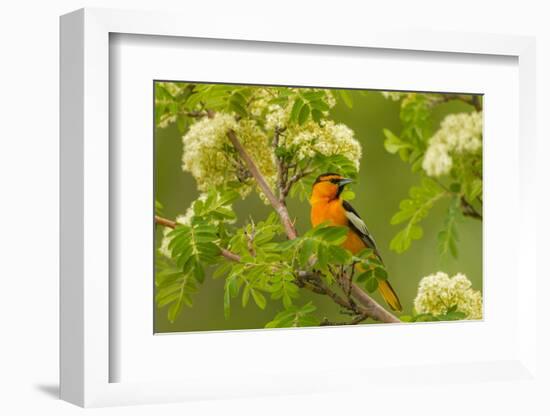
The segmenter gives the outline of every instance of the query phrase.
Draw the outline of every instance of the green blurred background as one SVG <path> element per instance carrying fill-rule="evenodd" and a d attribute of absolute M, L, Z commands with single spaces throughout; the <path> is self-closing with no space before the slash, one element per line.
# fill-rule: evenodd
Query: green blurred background
<path fill-rule="evenodd" d="M 400 297 L 404 309 L 403 314 L 411 314 L 419 280 L 426 275 L 441 271 L 452 275 L 458 272 L 466 274 L 473 284 L 473 289 L 482 290 L 482 222 L 467 217 L 459 226 L 458 260 L 451 257 L 440 258 L 437 247 L 437 234 L 442 228 L 447 206 L 447 202 L 438 202 L 423 223 L 424 237 L 420 240 L 414 241 L 411 248 L 403 254 L 397 254 L 389 250 L 389 242 L 401 228 L 390 224 L 390 218 L 398 210 L 399 202 L 407 196 L 410 186 L 420 183 L 420 176 L 411 172 L 410 166 L 384 150 L 382 129 L 387 128 L 398 134 L 402 129 L 399 117 L 400 103 L 386 99 L 378 92 L 362 92 L 350 90 L 353 101 L 353 108 L 349 110 L 340 100 L 331 111 L 331 118 L 352 128 L 363 149 L 363 154 L 358 181 L 352 188 L 356 194 L 356 199 L 351 202 L 365 221 L 375 238 L 388 270 L 390 281 Z M 168 322 L 166 309 L 155 310 L 155 332 L 173 332 L 263 328 L 282 308 L 280 301 L 269 301 L 265 310 L 260 310 L 252 301 L 244 309 L 239 302 L 232 302 L 231 319 L 225 320 L 223 310 L 223 279 L 214 280 L 208 276 L 194 300 L 192 309 L 185 307 L 174 323 Z M 177 126 L 173 123 L 170 127 L 156 130 L 156 198 L 164 205 L 163 216 L 172 219 L 184 213 L 194 199 L 199 195 L 193 177 L 181 169 L 182 141 Z M 301 297 L 295 302 L 301 306 L 311 299 L 318 308 L 315 314 L 320 318 L 326 317 L 331 320 L 346 320 L 339 313 L 339 308 L 327 297 L 301 291 Z M 256 220 L 264 219 L 270 211 L 270 207 L 261 202 L 255 193 L 246 199 L 235 204 L 235 210 L 241 222 L 250 216 Z M 297 218 L 297 230 L 301 233 L 309 228 L 309 203 L 290 198 L 288 205 L 291 215 Z M 433 121 L 435 129 L 444 116 L 450 113 L 472 110 L 468 105 L 458 101 L 452 101 L 438 106 L 434 111 Z M 157 248 L 162 238 L 162 227 L 157 226 Z M 383 305 L 386 305 L 376 292 L 374 296 Z"/>

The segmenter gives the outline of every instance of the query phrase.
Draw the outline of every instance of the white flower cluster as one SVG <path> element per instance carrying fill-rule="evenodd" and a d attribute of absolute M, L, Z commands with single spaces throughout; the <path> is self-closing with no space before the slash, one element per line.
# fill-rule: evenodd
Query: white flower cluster
<path fill-rule="evenodd" d="M 296 147 L 297 151 L 296 155 L 297 161 L 313 157 L 317 152 L 326 156 L 338 154 L 345 156 L 353 162 L 358 170 L 362 152 L 360 144 L 354 137 L 354 132 L 344 124 L 337 124 L 330 120 L 320 122 L 320 124 L 311 120 L 301 126 L 289 123 L 291 112 L 297 97 L 292 97 L 284 106 L 273 104 L 268 107 L 265 117 L 265 129 L 271 133 L 277 128 L 284 129 L 279 145 L 287 148 Z M 324 91 L 323 99 L 330 109 L 336 105 L 336 100 L 331 90 L 307 89 L 294 89 L 294 94 L 302 93 Z M 323 115 L 328 117 L 328 110 Z"/>
<path fill-rule="evenodd" d="M 337 124 L 332 121 L 324 121 L 320 124 L 310 120 L 303 124 L 289 123 L 290 113 L 296 98 L 293 94 L 284 106 L 269 103 L 270 99 L 275 96 L 268 88 L 260 88 L 251 97 L 248 110 L 253 117 L 265 117 L 264 130 L 255 119 L 243 118 L 238 120 L 231 114 L 219 112 L 212 118 L 203 118 L 192 125 L 182 139 L 184 146 L 182 161 L 182 169 L 191 173 L 196 180 L 199 191 L 203 192 L 231 181 L 239 180 L 243 184 L 238 191 L 244 196 L 251 192 L 253 181 L 247 181 L 247 168 L 233 150 L 227 135 L 229 130 L 234 130 L 239 140 L 252 158 L 270 186 L 275 188 L 277 177 L 274 149 L 270 144 L 274 129 L 278 127 L 285 131 L 280 138 L 279 146 L 295 149 L 297 161 L 314 156 L 317 152 L 327 156 L 339 154 L 349 158 L 358 168 L 361 155 L 361 147 L 352 130 L 343 124 Z M 331 108 L 336 102 L 331 91 L 326 90 L 324 100 Z"/>
<path fill-rule="evenodd" d="M 354 163 L 358 170 L 362 153 L 361 144 L 355 139 L 353 130 L 343 124 L 337 124 L 330 120 L 320 124 L 311 121 L 300 127 L 291 129 L 285 134 L 281 144 L 286 147 L 297 146 L 297 159 L 301 160 L 312 157 L 318 152 L 326 156 L 339 154 L 344 156 Z"/>
<path fill-rule="evenodd" d="M 290 113 L 290 106 L 283 107 L 277 104 L 273 104 L 268 107 L 265 122 L 265 126 L 268 131 L 274 131 L 276 127 L 282 128 L 288 124 Z"/>
<path fill-rule="evenodd" d="M 448 309 L 456 305 L 457 310 L 466 314 L 466 319 L 471 319 L 473 320 L 482 318 L 482 297 L 480 292 L 472 289 L 472 284 L 468 278 L 463 274 L 459 273 L 450 278 L 445 272 L 439 272 L 422 278 L 420 282 L 417 295 L 414 301 L 414 307 L 417 313 L 429 313 L 433 315 L 441 315 L 446 313 Z"/>
<path fill-rule="evenodd" d="M 473 112 L 469 113 L 450 114 L 443 120 L 439 129 L 429 141 L 429 146 L 424 156 L 422 167 L 429 176 L 436 177 L 447 174 L 451 171 L 453 164 L 453 155 L 459 155 L 467 153 L 476 153 L 481 151 L 482 143 L 482 112 Z"/>
<path fill-rule="evenodd" d="M 205 118 L 192 125 L 182 139 L 184 146 L 182 161 L 182 169 L 191 173 L 197 182 L 198 189 L 203 192 L 227 182 L 241 179 L 240 174 L 244 166 L 237 156 L 228 150 L 231 146 L 227 134 L 230 129 L 234 130 L 241 143 L 256 163 L 262 173 L 270 183 L 274 183 L 276 172 L 274 155 L 268 144 L 268 137 L 253 120 L 245 119 L 238 121 L 231 115 L 224 113 L 217 113 L 213 118 Z M 244 197 L 250 191 L 250 187 L 242 186 L 241 191 Z"/>
<path fill-rule="evenodd" d="M 272 96 L 268 88 L 257 88 L 252 96 L 249 104 L 248 109 L 251 115 L 255 117 L 260 117 L 267 106 L 269 101 Z"/>

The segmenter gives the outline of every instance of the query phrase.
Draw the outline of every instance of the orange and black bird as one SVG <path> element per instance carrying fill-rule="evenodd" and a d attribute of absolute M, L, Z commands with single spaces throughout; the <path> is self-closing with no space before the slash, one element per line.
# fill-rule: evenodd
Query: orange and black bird
<path fill-rule="evenodd" d="M 365 223 L 360 217 L 356 210 L 346 201 L 341 198 L 341 194 L 347 184 L 351 183 L 352 180 L 335 173 L 326 173 L 319 176 L 314 183 L 310 200 L 311 206 L 311 222 L 314 227 L 322 223 L 327 222 L 337 226 L 344 226 L 349 228 L 347 238 L 342 245 L 345 248 L 355 254 L 366 248 L 371 248 L 382 263 L 382 260 L 374 240 Z M 391 285 L 387 280 L 379 280 L 378 290 L 391 309 L 401 311 L 402 307 L 398 297 Z"/>

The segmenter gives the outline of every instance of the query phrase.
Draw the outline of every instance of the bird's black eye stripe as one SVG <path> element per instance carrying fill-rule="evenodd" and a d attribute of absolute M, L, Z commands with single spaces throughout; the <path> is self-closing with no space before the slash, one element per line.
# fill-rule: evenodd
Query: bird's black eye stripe
<path fill-rule="evenodd" d="M 340 179 L 336 179 L 334 178 L 329 181 L 334 184 L 339 184 Z"/>

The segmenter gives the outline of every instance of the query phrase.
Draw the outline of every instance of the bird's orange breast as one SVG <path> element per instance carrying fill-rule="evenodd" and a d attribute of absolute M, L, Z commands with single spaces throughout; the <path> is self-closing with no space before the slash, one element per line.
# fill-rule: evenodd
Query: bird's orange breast
<path fill-rule="evenodd" d="M 330 201 L 322 201 L 314 203 L 311 210 L 311 222 L 314 227 L 324 222 L 329 222 L 333 225 L 340 226 L 348 226 L 348 219 L 346 215 L 345 210 L 342 205 L 342 201 L 338 199 Z M 361 238 L 350 228 L 346 241 L 341 245 L 353 253 L 358 252 L 365 248 L 365 245 Z"/>

